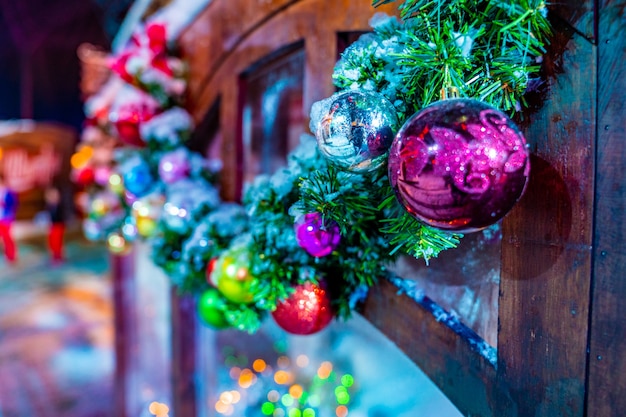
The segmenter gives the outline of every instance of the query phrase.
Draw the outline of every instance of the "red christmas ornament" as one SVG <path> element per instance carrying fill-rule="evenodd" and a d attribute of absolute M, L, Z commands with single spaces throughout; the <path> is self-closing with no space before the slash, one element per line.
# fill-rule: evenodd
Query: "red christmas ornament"
<path fill-rule="evenodd" d="M 294 293 L 286 300 L 278 304 L 276 310 L 271 313 L 276 322 L 281 328 L 290 333 L 300 335 L 307 335 L 315 333 L 326 327 L 331 321 L 334 315 L 329 296 L 324 284 L 321 281 L 319 286 L 309 282 L 296 286 Z"/>
<path fill-rule="evenodd" d="M 132 54 L 127 51 L 119 56 L 112 59 L 109 65 L 111 70 L 118 75 L 121 79 L 130 84 L 134 83 L 134 78 L 132 74 L 129 73 L 126 66 L 129 59 L 131 58 Z"/>
<path fill-rule="evenodd" d="M 115 127 L 117 131 L 119 139 L 126 144 L 143 148 L 146 144 L 142 138 L 140 132 L 140 125 L 149 120 L 156 115 L 157 110 L 152 103 L 129 103 L 121 106 L 117 111 L 115 121 Z"/>
<path fill-rule="evenodd" d="M 90 185 L 94 183 L 95 179 L 95 173 L 93 167 L 87 166 L 80 169 L 75 170 L 73 174 L 75 183 L 80 186 L 85 187 Z"/>
<path fill-rule="evenodd" d="M 205 272 L 205 276 L 207 283 L 215 287 L 217 287 L 217 283 L 211 279 L 211 275 L 215 267 L 218 258 L 212 258 L 207 264 L 206 270 Z"/>
<path fill-rule="evenodd" d="M 148 45 L 151 51 L 156 55 L 165 53 L 167 44 L 166 29 L 165 24 L 155 23 L 151 23 L 146 28 L 146 33 L 148 40 Z"/>

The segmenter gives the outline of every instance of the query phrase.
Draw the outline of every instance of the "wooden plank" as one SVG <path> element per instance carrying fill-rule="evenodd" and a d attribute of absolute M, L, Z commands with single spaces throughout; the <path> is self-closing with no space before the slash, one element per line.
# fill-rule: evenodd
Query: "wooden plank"
<path fill-rule="evenodd" d="M 565 21 L 577 32 L 591 42 L 595 43 L 597 37 L 594 19 L 594 1 L 560 1 L 558 2 L 545 2 L 549 4 L 550 18 L 556 16 Z"/>
<path fill-rule="evenodd" d="M 224 174 L 220 175 L 221 187 L 220 191 L 222 198 L 228 201 L 239 201 L 241 198 L 241 188 L 243 176 L 243 162 L 242 141 L 240 103 L 240 86 L 239 79 L 235 77 L 231 77 L 223 81 L 220 99 L 221 103 L 220 116 L 220 130 L 222 139 L 221 154 L 221 159 L 223 163 L 223 172 Z"/>
<path fill-rule="evenodd" d="M 584 412 L 585 377 L 590 287 L 594 168 L 593 154 L 595 126 L 595 47 L 568 25 L 557 26 L 551 52 L 553 61 L 561 63 L 562 73 L 550 75 L 549 95 L 525 132 L 533 153 L 531 176 L 525 196 L 503 222 L 502 272 L 500 288 L 498 354 L 498 379 L 509 388 L 513 404 L 499 403 L 497 415 L 542 416 L 582 416 Z"/>
<path fill-rule="evenodd" d="M 109 263 L 112 277 L 114 316 L 115 342 L 114 402 L 114 416 L 129 417 L 134 415 L 129 406 L 130 401 L 129 397 L 131 384 L 129 380 L 132 373 L 132 365 L 136 358 L 135 350 L 137 329 L 137 320 L 135 312 L 135 302 L 136 288 L 134 279 L 135 273 L 134 252 L 123 256 L 111 254 L 109 258 Z"/>
<path fill-rule="evenodd" d="M 593 288 L 589 366 L 588 410 L 587 416 L 604 417 L 623 415 L 626 405 L 626 310 L 626 284 L 624 269 L 626 265 L 626 251 L 623 246 L 626 239 L 626 130 L 624 124 L 626 93 L 626 0 L 605 0 L 600 2 L 598 22 L 599 27 L 598 50 L 598 85 L 597 162 L 595 199 L 596 203 L 595 222 Z"/>
<path fill-rule="evenodd" d="M 458 408 L 465 416 L 494 416 L 491 408 L 494 400 L 503 401 L 507 399 L 507 393 L 494 384 L 496 378 L 495 359 L 495 349 L 490 346 L 471 330 L 463 325 L 453 316 L 446 313 L 426 297 L 416 297 L 406 293 L 399 294 L 399 287 L 386 280 L 370 291 L 362 310 L 362 315 L 374 325 L 414 361 Z"/>
<path fill-rule="evenodd" d="M 175 416 L 182 417 L 196 417 L 198 405 L 196 398 L 197 394 L 196 378 L 197 358 L 196 328 L 197 320 L 195 299 L 191 294 L 180 295 L 177 288 L 171 288 L 171 327 L 172 333 L 171 338 L 172 356 L 171 363 L 173 398 L 172 411 Z"/>

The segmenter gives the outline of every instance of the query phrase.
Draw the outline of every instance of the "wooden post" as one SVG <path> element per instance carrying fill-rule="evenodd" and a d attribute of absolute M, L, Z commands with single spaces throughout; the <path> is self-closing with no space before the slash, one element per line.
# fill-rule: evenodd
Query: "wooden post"
<path fill-rule="evenodd" d="M 114 376 L 114 416 L 119 417 L 134 417 L 128 411 L 128 393 L 130 386 L 128 381 L 133 361 L 132 346 L 136 345 L 137 324 L 134 312 L 135 306 L 135 297 L 136 289 L 134 279 L 135 272 L 134 251 L 124 256 L 111 254 L 110 261 L 113 289 L 114 320 L 115 338 L 115 358 L 116 362 Z"/>
<path fill-rule="evenodd" d="M 597 71 L 598 93 L 595 200 L 595 227 L 593 251 L 594 255 L 590 343 L 589 348 L 589 373 L 587 399 L 587 415 L 595 417 L 621 416 L 626 408 L 626 281 L 625 277 L 626 255 L 625 245 L 626 235 L 626 129 L 624 125 L 626 113 L 626 26 L 625 18 L 626 0 L 605 0 L 599 2 L 597 49 L 598 67 Z"/>
<path fill-rule="evenodd" d="M 172 287 L 171 294 L 171 326 L 172 332 L 171 336 L 172 356 L 171 365 L 173 397 L 172 414 L 178 417 L 197 417 L 197 397 L 196 377 L 197 371 L 196 332 L 197 322 L 195 298 L 191 295 L 180 295 L 177 288 Z"/>
<path fill-rule="evenodd" d="M 596 99 L 595 48 L 592 42 L 573 29 L 576 24 L 557 20 L 552 16 L 556 24 L 550 52 L 546 58 L 549 87 L 548 95 L 540 104 L 539 112 L 531 116 L 531 124 L 525 133 L 532 149 L 531 176 L 526 193 L 518 205 L 504 221 L 500 293 L 497 379 L 506 384 L 512 399 L 510 405 L 499 400 L 496 415 L 583 417 L 587 355 L 593 215 L 595 107 Z M 585 1 L 583 5 L 593 14 L 592 1 Z M 567 1 L 563 7 L 573 5 L 575 1 Z"/>

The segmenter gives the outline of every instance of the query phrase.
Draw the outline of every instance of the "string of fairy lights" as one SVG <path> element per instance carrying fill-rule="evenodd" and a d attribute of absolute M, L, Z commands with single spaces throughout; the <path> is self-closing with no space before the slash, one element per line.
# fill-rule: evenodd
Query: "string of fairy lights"
<path fill-rule="evenodd" d="M 236 388 L 223 390 L 213 405 L 216 412 L 224 416 L 236 415 L 244 408 L 259 411 L 255 415 L 273 417 L 317 417 L 327 415 L 330 410 L 337 417 L 348 417 L 349 407 L 355 395 L 355 379 L 352 374 L 339 372 L 331 361 L 323 361 L 315 365 L 307 355 L 301 354 L 293 360 L 284 355 L 279 357 L 273 365 L 260 358 L 254 359 L 249 365 L 246 357 L 240 358 L 230 354 L 225 360 L 226 364 L 232 364 L 228 372 L 231 382 L 236 383 Z M 254 395 L 249 392 L 254 388 L 261 391 L 261 395 Z"/>

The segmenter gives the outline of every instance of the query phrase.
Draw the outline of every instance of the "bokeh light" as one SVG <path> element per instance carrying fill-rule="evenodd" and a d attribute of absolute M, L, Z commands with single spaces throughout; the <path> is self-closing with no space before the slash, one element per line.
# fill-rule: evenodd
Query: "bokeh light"
<path fill-rule="evenodd" d="M 331 362 L 325 361 L 326 362 L 322 362 L 322 363 L 318 369 L 317 374 L 318 377 L 322 379 L 328 379 L 333 369 L 333 366 Z"/>
<path fill-rule="evenodd" d="M 269 401 L 274 402 L 278 402 L 280 399 L 280 393 L 276 390 L 272 390 L 268 392 L 267 397 Z"/>
<path fill-rule="evenodd" d="M 238 392 L 240 391 L 232 390 L 234 391 L 230 391 L 232 396 L 232 402 L 233 404 L 237 404 L 241 399 L 241 394 Z"/>
<path fill-rule="evenodd" d="M 335 388 L 335 395 L 338 403 L 342 405 L 348 404 L 350 400 L 350 396 L 348 392 L 347 393 L 347 388 L 343 386 L 339 386 Z"/>
<path fill-rule="evenodd" d="M 341 384 L 346 387 L 348 388 L 352 386 L 354 384 L 354 380 L 353 376 L 349 374 L 346 374 L 341 377 Z"/>
<path fill-rule="evenodd" d="M 290 361 L 289 357 L 285 356 L 282 356 L 278 358 L 277 363 L 278 367 L 284 369 L 289 367 L 290 365 Z"/>
<path fill-rule="evenodd" d="M 287 371 L 279 370 L 274 375 L 274 380 L 277 384 L 284 385 L 289 384 L 292 380 L 292 375 L 291 373 Z"/>
<path fill-rule="evenodd" d="M 348 409 L 345 405 L 341 405 L 336 408 L 336 416 L 339 417 L 344 417 L 348 416 Z"/>
<path fill-rule="evenodd" d="M 266 368 L 266 362 L 262 359 L 256 359 L 253 363 L 252 367 L 254 371 L 258 373 L 262 373 Z"/>
<path fill-rule="evenodd" d="M 230 368 L 229 375 L 232 379 L 238 379 L 241 372 L 241 370 L 239 367 L 235 366 L 234 366 Z"/>
<path fill-rule="evenodd" d="M 93 148 L 90 146 L 83 146 L 75 153 L 71 156 L 70 161 L 72 168 L 77 169 L 82 168 L 88 164 L 93 155 Z"/>
<path fill-rule="evenodd" d="M 219 401 L 225 404 L 236 404 L 240 401 L 241 397 L 240 393 L 235 390 L 231 390 L 233 391 L 228 391 L 222 392 L 220 396 Z"/>
<path fill-rule="evenodd" d="M 232 404 L 228 404 L 224 403 L 221 401 L 217 401 L 215 405 L 215 410 L 219 413 L 225 415 L 232 415 L 234 411 L 234 408 Z"/>
<path fill-rule="evenodd" d="M 149 408 L 149 412 L 155 416 L 158 417 L 168 417 L 169 409 L 169 408 L 166 404 L 153 401 L 155 402 L 150 403 Z"/>
<path fill-rule="evenodd" d="M 273 415 L 274 409 L 275 411 L 275 406 L 273 403 L 269 402 L 266 402 L 262 404 L 261 408 L 261 412 L 265 415 Z"/>
<path fill-rule="evenodd" d="M 293 398 L 298 399 L 302 396 L 303 392 L 303 390 L 302 386 L 298 384 L 293 384 L 289 389 L 289 393 Z"/>
<path fill-rule="evenodd" d="M 248 388 L 256 382 L 257 378 L 257 377 L 250 369 L 244 368 L 246 369 L 241 370 L 238 380 L 240 387 L 244 388 Z"/>
<path fill-rule="evenodd" d="M 298 355 L 296 359 L 296 363 L 298 367 L 303 368 L 309 365 L 309 359 L 307 355 L 301 354 L 302 355 Z"/>
<path fill-rule="evenodd" d="M 266 397 L 255 403 L 256 410 L 260 410 L 263 416 L 274 417 L 316 417 L 322 413 L 330 413 L 340 417 L 346 417 L 348 413 L 348 405 L 352 400 L 349 388 L 355 384 L 355 378 L 350 374 L 338 375 L 332 362 L 325 361 L 313 366 L 316 371 L 313 378 L 306 372 L 302 375 L 300 369 L 311 365 L 310 358 L 303 354 L 296 356 L 293 360 L 285 355 L 278 357 L 274 366 L 259 358 L 253 360 L 251 364 L 234 355 L 228 355 L 229 360 L 233 365 L 229 371 L 230 376 L 238 383 L 241 388 L 248 388 L 257 382 Z M 235 390 L 222 392 L 215 409 L 222 415 L 230 415 L 239 412 L 232 407 L 240 401 L 247 403 L 240 407 L 252 405 L 249 398 L 245 398 L 246 393 Z M 250 393 L 256 397 L 257 388 Z"/>
<path fill-rule="evenodd" d="M 284 394 L 281 398 L 281 402 L 285 407 L 289 407 L 293 405 L 294 403 L 294 399 L 291 395 L 287 394 Z"/>

